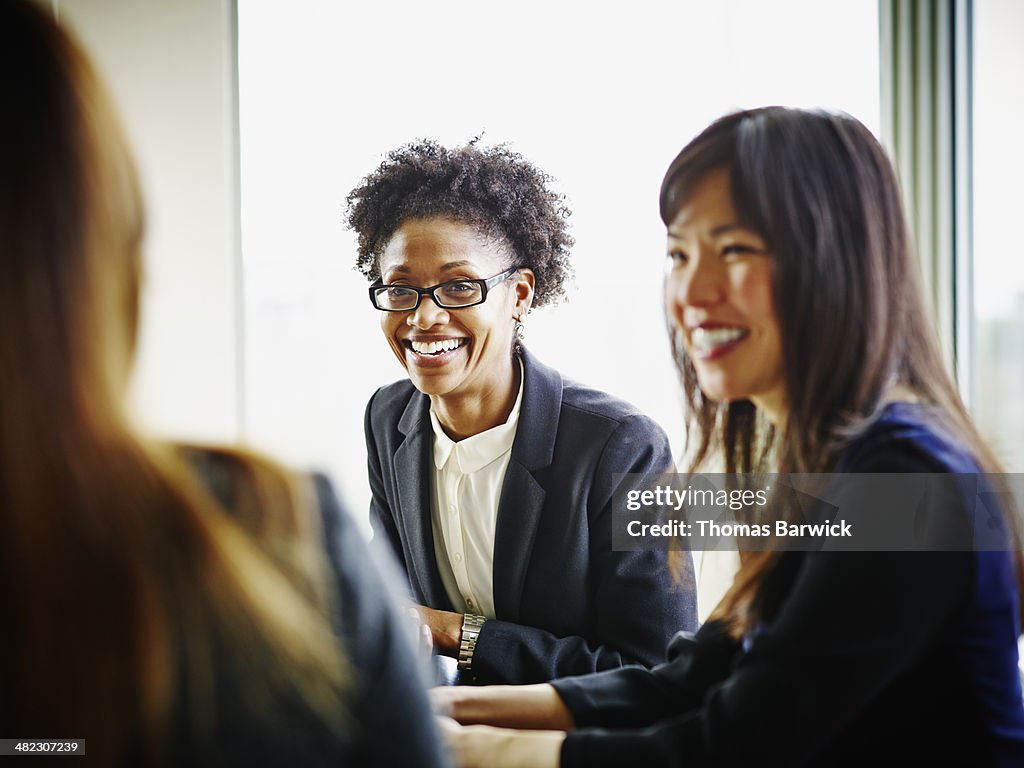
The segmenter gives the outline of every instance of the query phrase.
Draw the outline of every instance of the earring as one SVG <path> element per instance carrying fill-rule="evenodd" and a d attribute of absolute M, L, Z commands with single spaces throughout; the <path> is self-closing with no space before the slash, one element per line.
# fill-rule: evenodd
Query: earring
<path fill-rule="evenodd" d="M 524 315 L 518 314 L 513 317 L 515 322 L 513 331 L 514 335 L 513 342 L 514 351 L 518 353 L 521 349 L 522 341 L 525 334 L 525 324 L 522 322 Z"/>

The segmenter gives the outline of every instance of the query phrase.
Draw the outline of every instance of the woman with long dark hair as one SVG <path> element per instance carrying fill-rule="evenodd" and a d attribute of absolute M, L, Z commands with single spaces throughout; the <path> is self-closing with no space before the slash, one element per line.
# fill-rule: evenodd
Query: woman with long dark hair
<path fill-rule="evenodd" d="M 487 723 L 505 728 L 448 725 L 449 740 L 461 765 L 609 766 L 614 765 L 861 765 L 880 760 L 942 765 L 951 760 L 1005 766 L 1024 764 L 1024 712 L 1018 668 L 1020 585 L 1018 522 L 1006 513 L 1000 523 L 1003 544 L 985 551 L 747 552 L 730 590 L 695 636 L 679 634 L 669 646 L 669 662 L 650 671 L 631 669 L 555 681 L 550 685 L 475 691 L 437 690 L 437 701 L 462 723 Z M 688 402 L 694 470 L 713 460 L 730 472 L 857 473 L 997 473 L 999 465 L 971 423 L 942 360 L 924 304 L 892 166 L 878 143 L 860 123 L 845 115 L 776 108 L 730 114 L 714 123 L 683 149 L 664 176 L 660 211 L 668 231 L 667 316 Z M 973 498 L 948 500 L 966 522 L 974 520 Z"/>
<path fill-rule="evenodd" d="M 0 446 L 0 603 L 5 619 L 0 638 L 0 720 L 5 738 L 85 740 L 89 759 L 99 765 L 439 765 L 443 762 L 407 629 L 352 523 L 341 512 L 327 482 L 293 475 L 268 460 L 242 451 L 183 449 L 139 436 L 123 407 L 138 325 L 143 214 L 136 174 L 112 106 L 85 53 L 39 3 L 6 0 L 0 4 L 0 101 L 5 107 L 0 126 Z"/>

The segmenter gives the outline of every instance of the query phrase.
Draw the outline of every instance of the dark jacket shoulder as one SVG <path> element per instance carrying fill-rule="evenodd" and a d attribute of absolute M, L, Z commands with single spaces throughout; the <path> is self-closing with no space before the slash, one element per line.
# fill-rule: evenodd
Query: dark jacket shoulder
<path fill-rule="evenodd" d="M 564 405 L 598 417 L 620 422 L 636 416 L 644 416 L 643 412 L 633 404 L 608 393 L 579 383 L 568 377 L 563 377 L 563 401 Z"/>
<path fill-rule="evenodd" d="M 420 394 L 409 379 L 403 379 L 379 388 L 371 397 L 367 407 L 367 413 L 372 416 L 375 424 L 380 420 L 397 422 L 413 398 Z"/>
<path fill-rule="evenodd" d="M 633 404 L 605 392 L 586 386 L 567 378 L 563 378 L 562 403 L 563 415 L 594 426 L 604 423 L 607 430 L 614 431 L 624 424 L 628 423 L 638 429 L 653 430 L 659 433 L 664 432 L 657 423 Z"/>

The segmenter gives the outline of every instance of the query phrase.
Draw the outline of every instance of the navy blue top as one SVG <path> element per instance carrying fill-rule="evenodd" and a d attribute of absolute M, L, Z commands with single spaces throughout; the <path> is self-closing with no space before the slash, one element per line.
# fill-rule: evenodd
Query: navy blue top
<path fill-rule="evenodd" d="M 861 765 L 900 760 L 921 764 L 1024 766 L 1024 710 L 1018 666 L 1018 593 L 1012 552 L 788 552 L 781 555 L 771 575 L 781 575 L 782 595 L 777 609 L 743 651 L 718 622 L 708 622 L 694 635 L 679 633 L 669 646 L 668 662 L 650 671 L 630 668 L 554 682 L 579 727 L 566 738 L 561 757 L 562 766 L 692 766 L 760 763 L 790 765 Z M 894 404 L 850 447 L 839 466 L 848 472 L 978 472 L 977 464 L 961 443 L 943 430 L 926 405 Z"/>

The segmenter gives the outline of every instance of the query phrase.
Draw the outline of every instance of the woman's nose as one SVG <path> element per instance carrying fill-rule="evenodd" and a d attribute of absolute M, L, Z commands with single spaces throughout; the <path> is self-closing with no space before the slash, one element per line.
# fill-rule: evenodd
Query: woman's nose
<path fill-rule="evenodd" d="M 681 330 L 688 324 L 687 315 L 690 315 L 689 323 L 698 320 L 694 315 L 703 315 L 705 311 L 713 307 L 725 299 L 725 275 L 711 266 L 698 263 L 680 266 L 670 272 L 666 279 L 666 290 L 665 297 L 667 314 Z"/>
<path fill-rule="evenodd" d="M 423 330 L 433 327 L 437 325 L 446 323 L 448 319 L 448 310 L 442 307 L 438 306 L 430 295 L 424 295 L 421 300 L 419 306 L 407 317 L 406 321 L 410 326 Z"/>
<path fill-rule="evenodd" d="M 667 280 L 667 298 L 680 307 L 710 307 L 723 300 L 725 295 L 725 276 L 719 267 L 702 258 L 697 258 L 692 262 L 670 271 Z"/>

